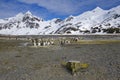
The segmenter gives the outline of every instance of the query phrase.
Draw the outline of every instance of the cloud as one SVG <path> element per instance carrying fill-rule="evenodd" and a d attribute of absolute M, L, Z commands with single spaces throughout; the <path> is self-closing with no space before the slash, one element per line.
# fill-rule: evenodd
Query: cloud
<path fill-rule="evenodd" d="M 79 13 L 81 9 L 82 12 L 82 9 L 86 9 L 84 8 L 88 9 L 88 8 L 93 6 L 94 7 L 98 6 L 103 7 L 107 7 L 108 8 L 113 5 L 117 3 L 115 2 L 120 2 L 120 0 L 106 0 L 108 1 L 102 0 L 20 0 L 18 1 L 24 2 L 30 4 L 36 4 L 40 6 L 45 8 L 51 12 L 54 12 L 58 14 L 62 14 L 66 15 L 64 14 L 68 15 L 78 13 Z"/>
<path fill-rule="evenodd" d="M 51 12 L 56 12 L 60 14 L 73 14 L 77 9 L 78 11 L 79 5 L 79 4 L 77 0 L 18 0 L 29 4 L 38 4 L 40 6 L 45 8 Z"/>
<path fill-rule="evenodd" d="M 17 2 L 13 0 L 9 0 L 7 3 L 7 0 L 0 0 L 0 18 L 5 18 L 12 17 L 19 13 L 19 12 L 23 12 L 27 9 L 29 8 L 26 6 L 27 5 L 17 3 Z"/>
<path fill-rule="evenodd" d="M 55 17 L 60 17 L 64 18 L 70 15 L 78 15 L 86 11 L 91 10 L 98 6 L 104 9 L 109 9 L 118 5 L 120 5 L 120 0 L 105 0 L 107 1 L 103 0 L 0 0 L 0 18 L 4 18 L 14 16 L 18 13 L 21 12 L 27 12 L 25 11 L 30 10 L 31 12 L 37 16 L 48 19 L 51 19 Z"/>
<path fill-rule="evenodd" d="M 103 1 L 105 0 L 101 0 L 96 2 L 99 4 L 97 5 L 103 8 L 110 8 L 114 7 L 118 5 L 120 5 L 120 0 L 111 0 Z"/>

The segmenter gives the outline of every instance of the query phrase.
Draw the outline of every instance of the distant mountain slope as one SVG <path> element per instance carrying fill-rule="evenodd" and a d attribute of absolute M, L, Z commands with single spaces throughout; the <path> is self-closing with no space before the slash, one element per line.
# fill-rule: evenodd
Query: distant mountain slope
<path fill-rule="evenodd" d="M 104 10 L 98 7 L 97 7 L 93 10 L 92 11 L 88 11 L 80 15 L 76 16 L 70 16 L 67 18 L 63 20 L 62 20 L 58 18 L 53 19 L 48 21 L 45 21 L 41 18 L 35 16 L 29 11 L 24 14 L 22 13 L 20 13 L 14 17 L 9 18 L 5 19 L 0 19 L 0 34 L 4 34 L 19 35 L 30 35 L 49 34 L 76 34 L 93 33 L 97 34 L 112 33 L 120 33 L 120 6 L 118 6 L 109 10 Z"/>

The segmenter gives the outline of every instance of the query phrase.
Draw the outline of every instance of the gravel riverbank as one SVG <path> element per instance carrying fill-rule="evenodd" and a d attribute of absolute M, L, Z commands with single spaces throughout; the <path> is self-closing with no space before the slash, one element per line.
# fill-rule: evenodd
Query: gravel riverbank
<path fill-rule="evenodd" d="M 37 47 L 39 48 L 31 47 L 27 47 L 21 46 L 19 45 L 23 42 L 21 41 L 7 41 L 0 40 L 0 80 L 120 80 L 120 43 L 99 44 L 84 44 L 65 46 L 60 46 L 56 45 L 48 47 Z M 65 61 L 69 61 L 70 60 L 77 60 L 81 62 L 82 63 L 87 63 L 89 64 L 89 68 L 88 69 L 79 71 L 77 75 L 75 76 L 71 75 L 71 73 L 62 66 L 61 63 Z"/>

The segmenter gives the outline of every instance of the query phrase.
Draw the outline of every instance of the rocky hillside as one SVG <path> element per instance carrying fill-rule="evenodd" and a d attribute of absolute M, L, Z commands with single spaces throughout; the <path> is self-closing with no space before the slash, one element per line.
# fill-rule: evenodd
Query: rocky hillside
<path fill-rule="evenodd" d="M 67 18 L 63 20 L 62 20 L 58 18 L 53 19 L 48 21 L 43 20 L 43 19 L 33 15 L 32 14 L 30 11 L 26 12 L 25 14 L 21 13 L 18 14 L 14 17 L 9 18 L 5 19 L 0 19 L 0 34 L 4 34 L 19 35 L 32 35 L 49 34 L 86 34 L 93 33 L 98 34 L 115 33 L 120 33 L 120 6 L 118 6 L 109 10 L 104 10 L 98 7 L 97 7 L 91 11 L 88 11 L 80 15 L 76 16 L 70 16 Z"/>

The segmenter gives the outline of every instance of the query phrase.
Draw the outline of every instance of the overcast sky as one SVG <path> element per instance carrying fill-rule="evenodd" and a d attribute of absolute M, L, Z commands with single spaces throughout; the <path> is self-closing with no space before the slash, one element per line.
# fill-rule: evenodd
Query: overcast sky
<path fill-rule="evenodd" d="M 19 13 L 21 12 L 24 13 L 28 11 L 31 11 L 31 13 L 46 20 L 48 20 L 54 18 L 58 18 L 65 19 L 63 18 L 67 17 L 71 15 L 74 15 L 75 16 L 80 14 L 86 11 L 92 10 L 93 9 L 97 7 L 99 7 L 103 9 L 107 9 L 106 10 L 117 6 L 120 5 L 120 0 L 0 0 L 0 18 L 6 18 L 14 16 Z"/>

